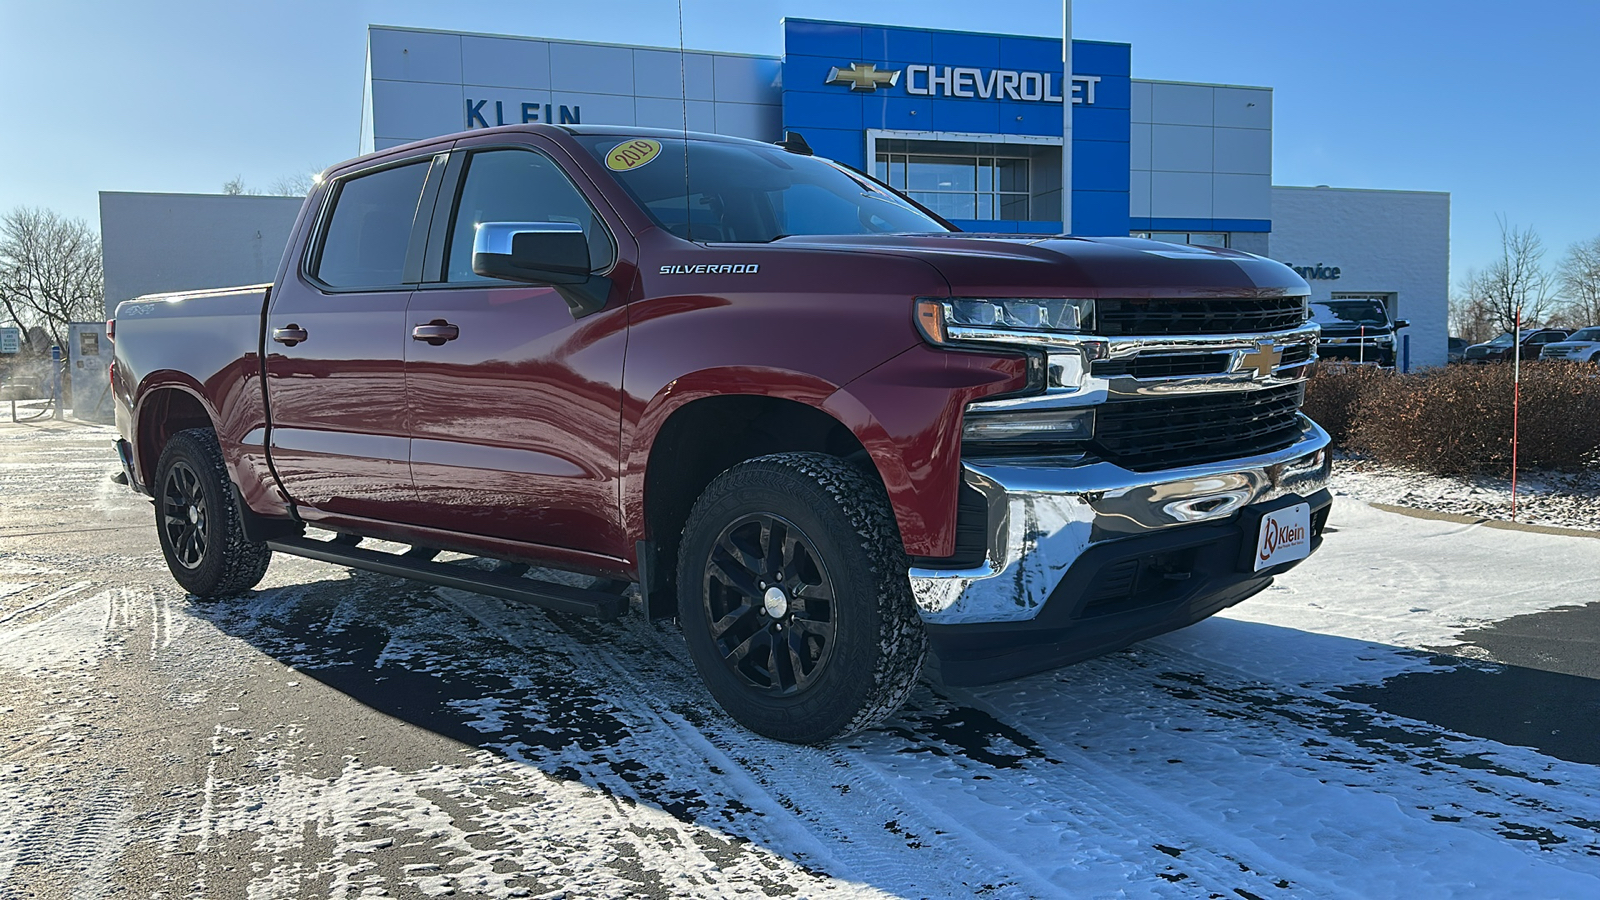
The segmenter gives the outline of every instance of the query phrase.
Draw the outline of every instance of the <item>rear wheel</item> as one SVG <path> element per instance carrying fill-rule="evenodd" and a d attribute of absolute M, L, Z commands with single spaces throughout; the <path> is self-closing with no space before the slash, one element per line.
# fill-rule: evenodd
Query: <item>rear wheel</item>
<path fill-rule="evenodd" d="M 214 432 L 209 429 L 189 429 L 173 436 L 161 453 L 154 484 L 158 533 L 164 557 L 175 580 L 193 595 L 208 599 L 237 595 L 255 586 L 266 572 L 272 554 L 265 544 L 245 539 L 241 514 Z"/>
<path fill-rule="evenodd" d="M 816 743 L 878 724 L 899 707 L 919 677 L 928 642 L 910 594 L 907 565 L 889 502 L 880 484 L 841 460 L 821 454 L 789 453 L 757 458 L 734 467 L 715 479 L 696 503 L 684 531 L 679 558 L 679 615 L 695 665 L 717 702 L 738 722 L 763 735 L 795 743 Z"/>

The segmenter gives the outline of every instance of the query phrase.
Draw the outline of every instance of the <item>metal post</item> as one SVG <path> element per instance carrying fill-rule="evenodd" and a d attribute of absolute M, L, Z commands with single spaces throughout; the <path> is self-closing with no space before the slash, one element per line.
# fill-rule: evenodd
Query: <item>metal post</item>
<path fill-rule="evenodd" d="M 1063 0 L 1063 64 L 1061 90 L 1063 109 L 1062 173 L 1061 198 L 1062 234 L 1072 234 L 1072 200 L 1073 94 L 1072 13 L 1072 0 Z"/>
<path fill-rule="evenodd" d="M 52 392 L 54 400 L 54 419 L 59 420 L 64 419 L 64 401 L 61 368 L 62 352 L 60 346 L 54 344 L 50 349 L 52 376 Z"/>
<path fill-rule="evenodd" d="M 1521 311 L 1519 307 L 1516 314 L 1514 332 L 1513 355 L 1513 419 L 1511 477 L 1511 520 L 1516 522 L 1517 510 L 1517 478 L 1519 439 L 1520 382 L 1521 324 Z"/>
<path fill-rule="evenodd" d="M 1401 340 L 1402 352 L 1402 360 L 1401 369 L 1402 373 L 1409 373 L 1410 365 L 1410 347 L 1411 349 L 1410 334 L 1402 336 Z"/>

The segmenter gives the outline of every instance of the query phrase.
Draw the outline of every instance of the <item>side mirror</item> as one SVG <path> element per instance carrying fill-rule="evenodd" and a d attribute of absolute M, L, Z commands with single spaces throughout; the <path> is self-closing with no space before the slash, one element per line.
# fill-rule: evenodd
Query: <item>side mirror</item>
<path fill-rule="evenodd" d="M 592 275 L 587 237 L 577 224 L 557 222 L 486 222 L 477 225 L 472 254 L 472 271 L 480 276 L 555 287 L 569 304 L 576 318 L 592 313 L 604 306 L 610 287 L 610 279 Z"/>
<path fill-rule="evenodd" d="M 1392 326 L 1397 330 L 1409 327 L 1409 320 L 1405 319 L 1395 319 Z"/>

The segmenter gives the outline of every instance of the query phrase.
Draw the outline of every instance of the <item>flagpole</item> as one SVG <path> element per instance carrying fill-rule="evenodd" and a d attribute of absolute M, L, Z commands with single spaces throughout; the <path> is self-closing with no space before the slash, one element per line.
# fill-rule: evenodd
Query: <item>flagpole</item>
<path fill-rule="evenodd" d="M 1063 63 L 1061 89 L 1063 107 L 1061 213 L 1063 234 L 1072 234 L 1072 153 L 1073 115 L 1072 0 L 1063 0 Z"/>

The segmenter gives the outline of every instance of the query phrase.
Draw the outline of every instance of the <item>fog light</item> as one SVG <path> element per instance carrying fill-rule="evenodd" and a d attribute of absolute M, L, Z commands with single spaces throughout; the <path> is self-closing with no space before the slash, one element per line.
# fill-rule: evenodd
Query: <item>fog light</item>
<path fill-rule="evenodd" d="M 1068 410 L 1009 411 L 1000 413 L 970 414 L 964 420 L 962 435 L 964 441 L 992 444 L 997 443 L 1028 443 L 1088 440 L 1093 433 L 1093 409 L 1088 409 Z"/>

